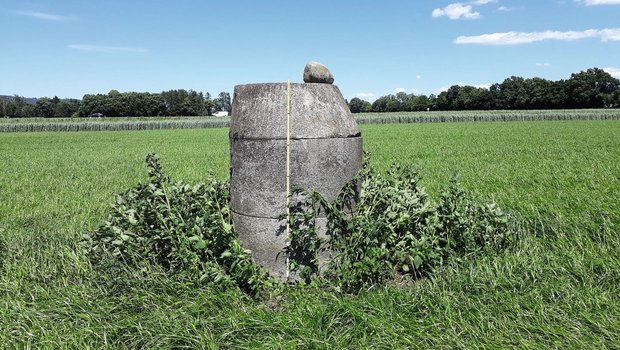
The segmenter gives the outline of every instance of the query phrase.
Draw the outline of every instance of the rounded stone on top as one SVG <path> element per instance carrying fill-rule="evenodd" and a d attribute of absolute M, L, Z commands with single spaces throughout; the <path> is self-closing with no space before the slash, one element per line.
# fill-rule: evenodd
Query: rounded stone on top
<path fill-rule="evenodd" d="M 334 78 L 332 74 L 328 68 L 322 64 L 314 61 L 310 61 L 312 62 L 307 63 L 304 70 L 303 79 L 305 83 L 318 83 L 331 84 L 334 82 Z"/>

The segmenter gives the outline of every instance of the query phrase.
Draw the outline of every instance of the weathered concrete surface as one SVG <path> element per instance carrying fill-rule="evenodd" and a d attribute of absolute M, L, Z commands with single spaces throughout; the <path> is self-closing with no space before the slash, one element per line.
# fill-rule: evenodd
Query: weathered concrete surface
<path fill-rule="evenodd" d="M 260 218 L 239 214 L 233 212 L 233 223 L 235 228 L 244 247 L 251 250 L 251 254 L 253 259 L 261 264 L 273 276 L 282 279 L 286 279 L 286 256 L 283 251 L 286 246 L 285 227 L 285 220 L 280 220 L 268 218 Z M 316 218 L 316 225 L 319 237 L 326 238 L 327 224 L 327 218 Z M 319 270 L 327 264 L 329 257 L 329 252 L 321 252 L 318 254 L 319 266 Z M 297 276 L 289 276 L 294 278 Z"/>
<path fill-rule="evenodd" d="M 334 85 L 320 84 L 291 84 L 291 138 L 295 139 L 312 138 L 329 138 L 358 136 L 360 132 L 358 125 L 351 115 L 348 107 L 338 87 Z M 287 91 L 287 83 L 267 83 L 265 84 L 253 84 L 239 85 L 235 87 L 232 108 L 230 139 L 286 139 Z"/>
<path fill-rule="evenodd" d="M 240 85 L 235 87 L 230 132 L 231 170 L 231 196 L 234 224 L 242 244 L 252 251 L 253 258 L 277 277 L 282 278 L 286 275 L 286 259 L 283 250 L 286 246 L 283 220 L 277 219 L 286 212 L 286 140 L 287 84 L 282 83 Z M 361 169 L 363 156 L 361 133 L 338 88 L 328 84 L 291 84 L 291 185 L 297 185 L 308 190 L 316 190 L 329 200 L 334 199 L 346 183 Z M 325 235 L 327 224 L 325 217 L 318 217 L 318 233 Z M 321 254 L 321 265 L 327 260 L 328 253 Z"/>
<path fill-rule="evenodd" d="M 286 149 L 285 140 L 233 140 L 231 142 L 231 194 L 232 206 L 237 213 L 254 216 L 274 218 L 285 212 L 286 196 Z M 351 138 L 311 139 L 291 140 L 291 184 L 309 190 L 315 190 L 329 200 L 334 200 L 344 185 L 361 169 L 363 152 L 361 136 Z"/>
<path fill-rule="evenodd" d="M 312 62 L 307 63 L 304 70 L 303 79 L 305 83 L 316 83 L 331 84 L 334 82 L 334 78 L 332 74 L 328 68 L 322 64 L 314 61 L 310 61 Z"/>

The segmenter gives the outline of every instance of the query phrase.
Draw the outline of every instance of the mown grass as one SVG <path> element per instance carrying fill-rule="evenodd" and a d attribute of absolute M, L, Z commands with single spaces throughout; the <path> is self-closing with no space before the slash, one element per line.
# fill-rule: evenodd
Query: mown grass
<path fill-rule="evenodd" d="M 448 266 L 434 277 L 403 287 L 377 287 L 353 297 L 310 288 L 290 291 L 272 301 L 254 301 L 237 291 L 218 291 L 181 284 L 158 274 L 117 277 L 93 273 L 77 242 L 82 233 L 93 229 L 104 220 L 106 208 L 116 194 L 147 178 L 143 158 L 150 152 L 158 152 L 170 176 L 190 182 L 199 181 L 210 169 L 222 178 L 228 175 L 227 129 L 68 133 L 0 134 L 0 236 L 4 242 L 0 268 L 0 348 L 176 348 L 480 348 L 615 348 L 620 342 L 620 129 L 619 121 L 424 124 L 363 126 L 365 148 L 373 154 L 371 162 L 384 169 L 395 160 L 418 168 L 428 189 L 435 195 L 457 169 L 465 187 L 485 197 L 491 197 L 529 222 L 528 232 L 506 253 Z"/>

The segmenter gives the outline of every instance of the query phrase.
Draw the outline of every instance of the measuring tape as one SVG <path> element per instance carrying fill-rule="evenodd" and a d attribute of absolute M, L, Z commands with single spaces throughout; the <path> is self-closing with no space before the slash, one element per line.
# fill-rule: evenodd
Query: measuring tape
<path fill-rule="evenodd" d="M 290 128 L 291 106 L 291 85 L 290 80 L 287 83 L 287 105 L 286 128 L 286 238 L 289 245 L 290 243 Z M 290 261 L 287 253 L 286 260 L 286 278 L 288 282 L 290 271 Z"/>

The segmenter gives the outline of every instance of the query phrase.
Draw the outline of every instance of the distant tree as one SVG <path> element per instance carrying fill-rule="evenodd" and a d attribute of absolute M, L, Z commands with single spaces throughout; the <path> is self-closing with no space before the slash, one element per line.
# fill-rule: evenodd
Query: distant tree
<path fill-rule="evenodd" d="M 152 98 L 152 94 L 145 92 L 130 92 L 122 94 L 122 99 L 124 106 L 122 116 L 157 116 L 160 108 L 161 107 L 156 105 L 158 101 Z"/>
<path fill-rule="evenodd" d="M 402 110 L 402 106 L 395 95 L 390 94 L 390 95 L 383 96 L 373 102 L 372 107 L 372 112 L 396 112 Z"/>
<path fill-rule="evenodd" d="M 81 101 L 74 99 L 67 100 L 59 100 L 59 102 L 54 105 L 54 109 L 53 114 L 54 117 L 73 117 L 78 111 L 80 107 Z"/>
<path fill-rule="evenodd" d="M 570 102 L 570 107 L 575 108 L 601 108 L 606 106 L 605 99 L 612 95 L 616 90 L 620 89 L 620 81 L 601 69 L 597 68 L 593 68 L 577 73 L 573 73 L 565 85 L 566 89 L 566 93 Z"/>
<path fill-rule="evenodd" d="M 544 109 L 551 108 L 550 100 L 549 96 L 552 91 L 552 82 L 545 79 L 540 78 L 536 78 L 526 79 L 524 81 L 525 88 L 528 92 L 528 100 L 524 108 L 531 109 Z"/>
<path fill-rule="evenodd" d="M 556 81 L 552 81 L 549 92 L 548 91 L 547 97 L 548 101 L 547 102 L 548 106 L 553 109 L 568 108 L 568 97 L 566 93 L 567 89 L 566 88 L 566 80 L 562 80 Z"/>
<path fill-rule="evenodd" d="M 22 108 L 19 114 L 19 117 L 26 118 L 34 117 L 35 115 L 35 110 L 34 112 L 35 106 L 31 104 L 25 103 Z"/>
<path fill-rule="evenodd" d="M 163 98 L 162 94 L 157 93 L 155 94 L 147 94 L 145 97 L 146 101 L 145 102 L 147 110 L 148 116 L 163 116 L 167 115 L 166 107 L 164 98 Z"/>
<path fill-rule="evenodd" d="M 185 109 L 184 103 L 189 93 L 185 90 L 181 89 L 179 90 L 171 90 L 162 92 L 161 94 L 164 100 L 167 115 L 174 116 L 180 116 L 184 115 L 184 107 Z"/>
<path fill-rule="evenodd" d="M 475 87 L 467 85 L 461 87 L 457 85 L 458 88 L 454 90 L 454 95 L 451 94 L 452 86 L 448 91 L 448 97 L 451 101 L 451 109 L 456 110 L 460 110 L 473 109 L 472 107 L 476 105 L 477 97 L 477 90 Z"/>
<path fill-rule="evenodd" d="M 54 116 L 54 102 L 52 99 L 45 97 L 41 98 L 38 98 L 34 108 L 34 114 L 37 118 L 38 117 L 50 118 Z"/>
<path fill-rule="evenodd" d="M 204 96 L 204 105 L 205 115 L 209 116 L 213 115 L 215 107 L 215 103 L 213 99 L 211 99 L 211 97 L 210 93 L 207 92 Z"/>
<path fill-rule="evenodd" d="M 457 101 L 461 88 L 459 85 L 452 85 L 446 92 L 446 98 L 448 106 L 447 110 L 448 109 L 451 110 L 460 109 L 459 102 Z"/>
<path fill-rule="evenodd" d="M 87 117 L 96 112 L 100 109 L 99 105 L 100 105 L 100 95 L 95 95 L 87 94 L 82 97 L 82 102 L 78 110 L 78 117 Z"/>
<path fill-rule="evenodd" d="M 186 116 L 207 115 L 211 113 L 213 104 L 209 93 L 205 95 L 201 92 L 190 90 L 179 89 L 175 90 L 164 91 L 160 93 L 134 92 L 120 93 L 114 90 L 106 95 L 84 95 L 82 102 L 78 107 L 77 111 L 77 115 L 81 117 L 86 117 L 98 113 L 100 113 L 108 117 L 158 116 Z"/>
<path fill-rule="evenodd" d="M 7 116 L 20 118 L 25 117 L 30 117 L 33 113 L 33 109 L 28 108 L 24 98 L 17 95 L 15 95 L 5 102 L 5 113 Z"/>
<path fill-rule="evenodd" d="M 477 99 L 475 109 L 486 110 L 490 110 L 495 108 L 494 105 L 494 96 L 490 89 L 491 88 L 478 88 Z"/>
<path fill-rule="evenodd" d="M 121 93 L 116 90 L 112 90 L 107 94 L 97 94 L 95 95 L 87 94 L 83 96 L 81 104 L 76 114 L 80 117 L 88 117 L 92 115 L 99 114 L 109 117 L 117 117 L 129 115 L 129 108 L 127 105 L 127 101 Z"/>
<path fill-rule="evenodd" d="M 229 113 L 230 114 L 232 107 L 232 105 L 230 95 L 228 92 L 220 92 L 217 99 L 215 101 L 215 105 L 217 110 L 221 111 L 225 111 Z"/>
<path fill-rule="evenodd" d="M 204 109 L 204 97 L 201 91 L 200 93 L 193 90 L 189 90 L 188 94 L 183 104 L 184 115 L 191 116 L 203 115 Z"/>
<path fill-rule="evenodd" d="M 445 110 L 478 110 L 501 109 L 548 109 L 571 108 L 620 108 L 620 80 L 613 77 L 608 73 L 598 68 L 593 68 L 581 72 L 572 74 L 570 79 L 554 81 L 538 78 L 530 78 L 526 79 L 516 76 L 511 76 L 500 83 L 496 83 L 487 88 L 454 85 L 437 95 L 421 95 L 417 96 L 400 92 L 395 95 L 388 95 L 378 98 L 372 105 L 372 111 L 377 112 L 402 111 Z M 359 99 L 352 99 L 349 105 L 352 112 L 359 111 L 361 107 Z"/>
<path fill-rule="evenodd" d="M 512 76 L 506 79 L 500 84 L 501 98 L 504 104 L 506 109 L 523 109 L 527 108 L 530 97 L 525 83 L 525 79 L 521 77 Z"/>
<path fill-rule="evenodd" d="M 617 89 L 612 93 L 608 102 L 608 107 L 612 107 L 616 108 L 620 107 L 620 89 Z"/>
<path fill-rule="evenodd" d="M 601 69 L 592 68 L 571 75 L 570 79 L 554 81 L 538 78 L 509 77 L 502 82 L 491 85 L 489 89 L 471 86 L 454 85 L 437 95 L 417 95 L 401 92 L 380 97 L 372 103 L 360 99 L 356 97 L 347 102 L 352 113 L 375 111 L 380 112 L 439 110 L 535 109 L 570 108 L 620 108 L 620 81 Z M 191 90 L 177 89 L 159 93 L 137 92 L 121 93 L 114 89 L 106 94 L 84 95 L 82 101 L 43 97 L 32 102 L 17 95 L 0 99 L 0 116 L 19 117 L 66 117 L 75 116 L 86 117 L 100 113 L 108 117 L 133 116 L 170 116 L 211 115 L 216 111 L 231 112 L 232 106 L 230 94 L 222 91 L 217 98 L 212 98 L 210 94 Z"/>
<path fill-rule="evenodd" d="M 399 107 L 399 111 L 415 111 L 414 104 L 416 97 L 414 94 L 408 94 L 404 92 L 398 92 L 396 95 L 396 100 L 398 101 Z"/>
<path fill-rule="evenodd" d="M 405 92 L 401 91 L 395 95 L 395 98 L 397 101 L 401 106 L 406 103 L 409 99 L 409 95 Z"/>
<path fill-rule="evenodd" d="M 448 100 L 447 95 L 447 91 L 443 91 L 436 96 L 434 103 L 435 110 L 448 110 L 452 107 Z"/>
<path fill-rule="evenodd" d="M 119 91 L 115 90 L 111 90 L 104 98 L 104 110 L 103 114 L 109 117 L 122 117 L 130 115 L 129 110 L 130 106 L 127 105 L 127 102 L 123 95 Z"/>
<path fill-rule="evenodd" d="M 458 89 L 457 93 L 452 102 L 452 110 L 463 110 L 472 109 L 473 106 L 475 106 L 477 99 L 477 90 L 475 87 L 468 85 L 462 86 Z"/>
<path fill-rule="evenodd" d="M 353 97 L 349 103 L 348 103 L 351 113 L 358 113 L 369 112 L 372 110 L 372 106 L 369 102 L 356 97 Z"/>
<path fill-rule="evenodd" d="M 413 98 L 412 103 L 412 111 L 424 111 L 430 108 L 430 98 L 424 95 L 418 95 Z"/>

